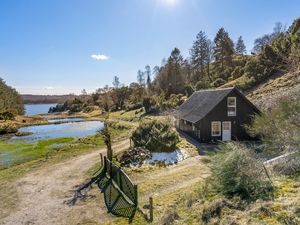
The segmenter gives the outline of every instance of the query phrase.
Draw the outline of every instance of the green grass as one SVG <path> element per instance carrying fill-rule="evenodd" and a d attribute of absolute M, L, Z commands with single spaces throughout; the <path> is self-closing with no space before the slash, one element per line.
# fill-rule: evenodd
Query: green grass
<path fill-rule="evenodd" d="M 53 151 L 57 150 L 56 146 L 60 146 L 61 144 L 65 144 L 73 141 L 73 138 L 70 137 L 66 138 L 59 138 L 46 140 L 42 140 L 35 143 L 26 143 L 22 142 L 18 143 L 10 143 L 0 142 L 0 151 L 2 154 L 0 157 L 0 169 L 2 169 L 29 161 L 45 157 L 52 154 Z"/>
<path fill-rule="evenodd" d="M 144 110 L 145 109 L 141 108 L 140 109 L 128 111 L 127 112 L 123 110 L 114 112 L 112 112 L 109 114 L 109 118 L 115 120 L 121 120 L 128 121 L 132 121 L 132 122 L 140 120 L 141 116 L 144 114 Z"/>
<path fill-rule="evenodd" d="M 99 135 L 90 136 L 76 139 L 72 137 L 68 137 L 51 139 L 38 141 L 39 142 L 29 143 L 22 142 L 16 143 L 10 143 L 0 142 L 0 152 L 2 153 L 0 156 L 0 170 L 31 161 L 41 159 L 46 159 L 59 155 L 64 155 L 66 156 L 76 153 L 76 154 L 95 149 L 100 146 L 104 146 L 103 138 Z M 114 126 L 111 130 L 112 138 L 115 140 L 124 138 L 128 136 L 130 129 L 122 126 L 122 129 L 114 128 Z"/>

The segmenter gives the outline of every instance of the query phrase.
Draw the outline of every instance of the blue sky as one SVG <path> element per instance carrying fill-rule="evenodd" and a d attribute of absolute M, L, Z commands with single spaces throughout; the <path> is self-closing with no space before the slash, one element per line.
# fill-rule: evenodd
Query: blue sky
<path fill-rule="evenodd" d="M 79 93 L 84 88 L 90 92 L 107 84 L 111 85 L 113 76 L 118 76 L 121 82 L 127 84 L 136 80 L 137 69 L 143 69 L 148 63 L 151 67 L 161 64 L 162 59 L 168 57 L 173 47 L 178 47 L 186 58 L 198 31 L 203 30 L 212 39 L 219 28 L 223 26 L 229 33 L 231 38 L 236 41 L 239 35 L 242 35 L 249 52 L 252 48 L 254 39 L 264 34 L 272 31 L 275 21 L 290 25 L 294 19 L 300 16 L 300 4 L 299 0 L 195 0 L 0 0 L 0 75 L 9 85 L 14 86 L 20 93 L 45 94 Z"/>

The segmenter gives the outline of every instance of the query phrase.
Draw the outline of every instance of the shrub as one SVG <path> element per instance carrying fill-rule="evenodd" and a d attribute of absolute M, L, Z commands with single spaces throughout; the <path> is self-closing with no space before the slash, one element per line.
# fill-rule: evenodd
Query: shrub
<path fill-rule="evenodd" d="M 221 152 L 216 155 L 212 161 L 213 163 L 212 173 L 213 181 L 213 187 L 219 192 L 228 197 L 233 197 L 237 196 L 244 200 L 255 200 L 259 198 L 269 198 L 272 190 L 271 182 L 267 179 L 263 166 L 262 162 L 256 158 L 254 156 L 250 149 L 248 149 L 240 144 L 232 143 L 226 143 L 221 148 Z"/>
<path fill-rule="evenodd" d="M 132 104 L 127 104 L 125 107 L 125 111 L 129 111 L 136 110 L 144 106 L 140 103 L 130 103 Z"/>
<path fill-rule="evenodd" d="M 204 207 L 201 218 L 205 223 L 209 222 L 210 219 L 215 218 L 220 218 L 222 213 L 223 208 L 229 208 L 234 209 L 237 207 L 232 204 L 232 203 L 225 199 L 218 199 L 212 202 L 208 205 Z"/>
<path fill-rule="evenodd" d="M 0 120 L 6 120 L 4 121 L 9 120 L 14 120 L 15 117 L 13 113 L 6 111 L 7 112 L 0 113 Z"/>
<path fill-rule="evenodd" d="M 176 131 L 172 130 L 172 128 L 170 124 L 169 124 L 153 120 L 155 121 L 141 123 L 138 128 L 134 131 L 131 137 L 135 147 L 145 147 L 151 151 L 159 151 L 166 152 L 173 151 L 176 147 L 176 145 L 179 141 L 179 137 Z"/>
<path fill-rule="evenodd" d="M 295 153 L 293 154 L 292 154 L 287 157 L 283 161 L 278 163 L 273 166 L 273 171 L 281 175 L 290 176 L 299 176 L 300 172 L 300 157 L 299 153 Z"/>
<path fill-rule="evenodd" d="M 13 124 L 9 123 L 2 123 L 4 124 L 0 124 L 0 134 L 16 133 L 18 131 L 17 127 Z"/>
<path fill-rule="evenodd" d="M 221 78 L 217 78 L 212 84 L 213 87 L 218 87 L 226 83 L 226 81 L 225 80 Z"/>
<path fill-rule="evenodd" d="M 145 112 L 146 114 L 151 113 L 156 111 L 155 104 L 156 106 L 156 103 L 154 99 L 155 98 L 146 97 L 143 99 L 143 103 L 142 104 L 145 110 Z"/>
<path fill-rule="evenodd" d="M 261 116 L 257 116 L 254 120 L 253 126 L 249 130 L 252 135 L 260 135 L 262 139 L 267 145 L 269 147 L 269 151 L 275 155 L 278 155 L 285 152 L 290 152 L 299 151 L 300 147 L 300 95 L 295 96 L 289 96 L 288 98 L 282 99 L 278 106 L 271 111 L 267 112 Z"/>
<path fill-rule="evenodd" d="M 164 225 L 170 225 L 175 223 L 175 221 L 180 219 L 179 215 L 178 214 L 175 210 L 167 210 L 164 214 L 162 218 L 161 219 L 161 223 L 159 224 Z"/>

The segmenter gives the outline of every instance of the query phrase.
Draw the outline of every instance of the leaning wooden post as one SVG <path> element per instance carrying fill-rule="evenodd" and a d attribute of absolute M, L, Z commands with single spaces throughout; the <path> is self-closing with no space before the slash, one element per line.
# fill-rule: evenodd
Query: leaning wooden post
<path fill-rule="evenodd" d="M 273 183 L 271 179 L 268 171 L 264 164 L 263 163 L 263 167 L 266 174 L 271 183 L 272 185 Z"/>
<path fill-rule="evenodd" d="M 150 222 L 153 222 L 153 198 L 151 197 L 149 197 L 149 203 L 150 207 L 149 208 L 150 212 L 149 219 Z"/>
<path fill-rule="evenodd" d="M 103 166 L 103 156 L 101 152 L 100 154 L 101 166 L 102 168 Z"/>

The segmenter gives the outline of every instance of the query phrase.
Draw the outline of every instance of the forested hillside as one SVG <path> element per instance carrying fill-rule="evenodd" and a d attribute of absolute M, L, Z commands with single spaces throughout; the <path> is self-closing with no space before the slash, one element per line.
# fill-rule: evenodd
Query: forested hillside
<path fill-rule="evenodd" d="M 23 99 L 22 98 L 18 93 L 16 90 L 9 86 L 0 78 L 0 119 L 9 119 L 15 115 L 19 115 L 24 113 Z"/>
<path fill-rule="evenodd" d="M 262 100 L 263 98 L 257 94 L 265 94 L 262 88 L 263 83 L 270 88 L 278 89 L 282 82 L 288 82 L 290 87 L 298 83 L 299 79 L 300 53 L 300 17 L 287 29 L 280 23 L 276 23 L 272 33 L 263 35 L 255 40 L 253 49 L 251 54 L 247 54 L 245 45 L 241 35 L 235 43 L 231 38 L 229 34 L 224 28 L 220 28 L 212 41 L 207 37 L 204 31 L 200 31 L 197 35 L 190 50 L 190 56 L 184 60 L 179 49 L 175 47 L 167 59 L 163 59 L 161 66 L 155 66 L 152 70 L 149 65 L 145 66 L 145 71 L 139 70 L 137 74 L 137 82 L 134 82 L 127 86 L 122 84 L 118 77 L 114 77 L 112 87 L 106 86 L 97 90 L 90 96 L 84 94 L 52 109 L 53 112 L 69 110 L 74 112 L 84 110 L 93 106 L 98 106 L 107 111 L 113 111 L 121 109 L 129 110 L 144 106 L 147 113 L 163 111 L 168 109 L 172 109 L 181 103 L 195 91 L 202 89 L 235 86 L 256 100 L 255 96 Z M 269 79 L 275 79 L 279 79 L 271 84 Z M 253 92 L 259 87 L 258 93 Z M 288 79 L 291 75 L 294 79 Z M 285 93 L 288 93 L 289 89 L 288 87 Z M 258 102 L 262 107 L 262 101 Z"/>
<path fill-rule="evenodd" d="M 41 95 L 36 95 L 24 94 L 26 95 L 22 95 L 23 99 L 25 104 L 39 104 L 56 103 L 60 103 L 65 101 L 70 98 L 72 98 L 76 95 Z"/>

